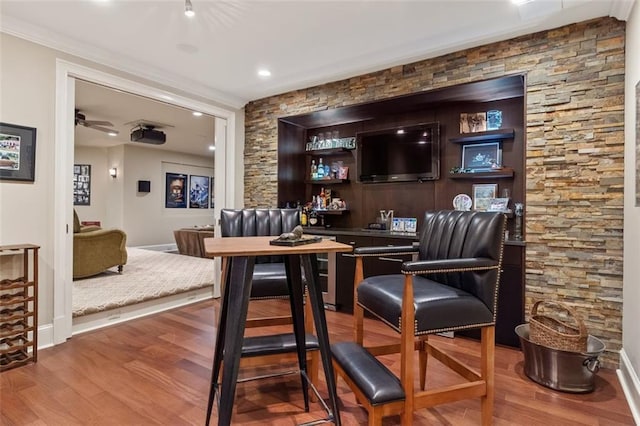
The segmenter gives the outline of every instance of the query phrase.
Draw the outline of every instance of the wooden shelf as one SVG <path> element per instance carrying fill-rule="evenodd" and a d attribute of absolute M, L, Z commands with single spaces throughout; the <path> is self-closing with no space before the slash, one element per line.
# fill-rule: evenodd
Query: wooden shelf
<path fill-rule="evenodd" d="M 511 168 L 504 168 L 494 171 L 479 172 L 467 173 L 450 173 L 448 178 L 455 179 L 492 179 L 509 178 L 513 178 L 514 174 L 514 170 Z"/>
<path fill-rule="evenodd" d="M 341 215 L 346 213 L 350 210 L 346 209 L 335 209 L 331 210 L 316 210 L 316 213 L 319 215 Z"/>
<path fill-rule="evenodd" d="M 474 133 L 459 137 L 455 138 L 450 138 L 448 142 L 460 144 L 471 143 L 500 140 L 513 139 L 515 133 L 513 129 L 499 129 L 499 130 L 483 132 Z"/>
<path fill-rule="evenodd" d="M 356 148 L 328 148 L 326 149 L 322 149 L 305 151 L 305 154 L 315 156 L 324 156 L 343 155 L 349 153 Z"/>
<path fill-rule="evenodd" d="M 319 179 L 315 180 L 306 180 L 305 182 L 306 184 L 321 185 L 334 184 L 349 183 L 349 179 Z"/>

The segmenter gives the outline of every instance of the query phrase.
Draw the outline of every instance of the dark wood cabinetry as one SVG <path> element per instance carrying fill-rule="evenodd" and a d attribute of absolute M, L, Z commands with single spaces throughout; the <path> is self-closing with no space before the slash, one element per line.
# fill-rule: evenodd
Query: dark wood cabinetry
<path fill-rule="evenodd" d="M 353 253 L 341 253 L 337 255 L 336 266 L 337 273 L 336 286 L 336 303 L 339 310 L 350 313 L 353 311 L 354 295 L 353 279 L 355 268 L 355 259 Z M 363 259 L 364 277 L 379 275 L 392 274 L 400 273 L 400 267 L 403 261 L 411 260 L 411 255 L 403 256 L 384 256 L 366 257 Z M 407 246 L 413 244 L 413 240 L 408 238 L 397 238 L 381 236 L 338 235 L 336 238 L 338 242 L 351 245 L 355 248 L 361 247 L 382 246 Z"/>
<path fill-rule="evenodd" d="M 498 196 L 506 189 L 510 194 L 512 209 L 514 202 L 525 203 L 525 178 L 524 75 L 505 77 L 421 92 L 411 95 L 280 118 L 278 140 L 278 204 L 282 207 L 308 201 L 324 187 L 348 204 L 344 212 L 322 212 L 323 223 L 331 229 L 361 229 L 377 219 L 381 210 L 394 210 L 394 217 L 416 217 L 419 231 L 425 211 L 453 209 L 453 199 L 459 194 L 473 195 L 474 184 L 496 184 Z M 360 133 L 433 122 L 439 123 L 439 150 L 440 166 L 439 179 L 421 182 L 405 182 L 365 183 L 360 181 L 358 167 L 358 147 L 350 150 L 338 149 L 307 151 L 307 143 L 319 134 L 353 138 Z M 524 269 L 524 245 L 509 245 L 506 250 L 498 317 L 501 324 L 497 333 L 497 341 L 502 344 L 515 344 L 512 323 L 523 321 Z M 501 169 L 471 173 L 454 173 L 462 164 L 463 146 L 494 141 L 501 144 Z M 351 254 L 338 254 L 336 261 L 336 302 L 340 310 L 351 311 L 353 307 L 353 274 L 355 262 Z M 461 114 L 474 113 L 499 109 L 502 113 L 502 125 L 500 130 L 461 134 Z M 342 161 L 349 169 L 348 179 L 311 180 L 311 160 L 318 162 L 321 156 L 325 162 Z M 336 234 L 338 241 L 357 246 L 406 245 L 412 240 L 392 241 L 392 237 L 381 238 L 361 232 L 350 235 Z M 401 262 L 384 259 L 366 258 L 364 264 L 365 276 L 399 272 Z M 514 218 L 509 216 L 508 233 L 513 236 Z"/>

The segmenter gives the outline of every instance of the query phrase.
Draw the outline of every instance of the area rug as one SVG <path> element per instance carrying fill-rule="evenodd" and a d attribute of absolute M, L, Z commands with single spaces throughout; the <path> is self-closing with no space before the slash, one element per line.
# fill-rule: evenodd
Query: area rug
<path fill-rule="evenodd" d="M 208 259 L 127 247 L 128 259 L 122 274 L 117 274 L 117 267 L 96 276 L 74 281 L 72 297 L 73 301 L 73 317 L 77 317 L 150 300 L 213 285 L 214 267 L 214 260 Z"/>

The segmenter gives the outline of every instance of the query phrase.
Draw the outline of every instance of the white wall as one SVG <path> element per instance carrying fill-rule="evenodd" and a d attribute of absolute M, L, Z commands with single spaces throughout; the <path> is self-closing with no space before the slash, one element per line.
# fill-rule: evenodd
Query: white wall
<path fill-rule="evenodd" d="M 640 323 L 640 280 L 640 264 L 638 256 L 640 252 L 640 206 L 636 206 L 636 192 L 640 190 L 636 182 L 636 174 L 640 173 L 640 169 L 637 165 L 640 159 L 636 142 L 640 136 L 636 131 L 637 119 L 640 119 L 640 112 L 636 108 L 636 84 L 640 84 L 640 4 L 636 1 L 630 17 L 627 22 L 625 94 L 625 149 L 624 214 L 624 260 L 623 283 L 623 349 L 621 353 L 621 366 L 623 383 L 627 385 L 626 394 L 635 417 L 636 422 L 640 423 L 640 383 L 637 376 L 640 371 L 640 335 L 637 328 Z"/>
<path fill-rule="evenodd" d="M 124 222 L 121 227 L 127 232 L 127 246 L 135 246 L 174 243 L 173 231 L 179 228 L 214 224 L 213 209 L 175 208 L 165 208 L 165 172 L 189 175 L 214 176 L 213 157 L 198 156 L 157 150 L 134 146 L 126 146 L 124 158 L 124 173 L 116 178 L 124 181 L 123 195 L 124 205 L 122 210 L 124 214 Z M 146 194 L 137 193 L 137 180 L 149 180 L 151 184 L 151 192 Z"/>
<path fill-rule="evenodd" d="M 122 146 L 112 148 L 76 147 L 74 152 L 76 164 L 91 164 L 91 206 L 74 206 L 81 221 L 100 221 L 103 228 L 116 228 L 124 230 L 127 235 L 127 246 L 170 244 L 174 243 L 173 230 L 186 227 L 209 225 L 214 223 L 213 209 L 179 209 L 165 208 L 165 173 L 178 173 L 187 175 L 214 176 L 213 157 L 198 156 L 153 149 L 137 146 Z M 151 181 L 151 193 L 138 193 L 138 180 Z M 116 178 L 109 177 L 107 170 L 114 166 L 118 172 Z"/>
<path fill-rule="evenodd" d="M 0 245 L 10 244 L 29 243 L 40 245 L 39 294 L 39 327 L 41 332 L 53 324 L 54 243 L 54 193 L 56 154 L 55 149 L 56 59 L 62 59 L 121 77 L 179 95 L 232 110 L 232 108 L 194 94 L 177 90 L 98 64 L 70 55 L 0 32 L 0 122 L 36 127 L 37 133 L 35 183 L 0 181 Z M 116 211 L 114 220 L 118 221 L 122 211 L 117 200 L 109 206 L 108 211 Z M 244 136 L 243 123 L 237 123 L 235 136 L 242 146 Z M 241 182 L 244 171 L 241 167 L 235 171 L 235 182 Z M 241 187 L 234 187 L 230 192 L 242 199 Z M 39 342 L 46 342 L 41 333 Z M 236 117 L 242 114 L 240 110 L 236 110 Z M 124 158 L 117 155 L 113 159 Z M 240 148 L 238 155 L 243 156 Z"/>

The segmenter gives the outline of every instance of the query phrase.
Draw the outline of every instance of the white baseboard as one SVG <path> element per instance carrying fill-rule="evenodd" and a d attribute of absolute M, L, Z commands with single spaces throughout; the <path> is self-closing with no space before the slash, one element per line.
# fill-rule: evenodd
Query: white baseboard
<path fill-rule="evenodd" d="M 617 371 L 618 377 L 621 384 L 622 388 L 636 424 L 640 424 L 640 381 L 638 376 L 624 350 L 623 348 L 620 352 L 620 367 Z"/>
<path fill-rule="evenodd" d="M 131 320 L 137 318 L 157 313 L 182 306 L 213 298 L 213 286 L 207 286 L 207 287 L 144 302 L 136 304 L 74 318 L 72 328 L 72 335 L 78 334 Z"/>
<path fill-rule="evenodd" d="M 53 329 L 54 331 L 53 324 L 46 324 L 38 327 L 38 349 L 42 349 L 54 346 Z"/>

